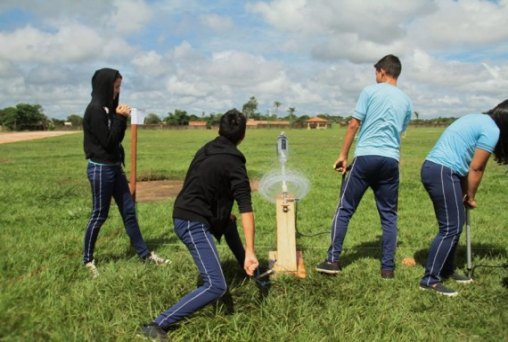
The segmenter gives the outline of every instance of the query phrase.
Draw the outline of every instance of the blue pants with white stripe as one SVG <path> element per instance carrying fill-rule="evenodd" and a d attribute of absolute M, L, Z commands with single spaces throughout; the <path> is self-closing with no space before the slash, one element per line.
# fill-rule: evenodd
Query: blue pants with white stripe
<path fill-rule="evenodd" d="M 93 207 L 91 217 L 87 225 L 84 241 L 83 263 L 92 261 L 97 238 L 101 227 L 108 217 L 111 201 L 114 198 L 120 212 L 127 233 L 133 246 L 141 258 L 147 257 L 150 253 L 141 234 L 136 215 L 135 208 L 135 204 L 130 192 L 125 174 L 121 165 L 103 164 L 89 162 L 87 169 L 88 178 L 91 185 Z"/>
<path fill-rule="evenodd" d="M 378 212 L 380 216 L 382 229 L 382 240 L 381 244 L 382 250 L 381 269 L 393 270 L 395 266 L 394 258 L 397 241 L 397 213 L 399 178 L 399 164 L 396 159 L 378 156 L 360 156 L 354 159 L 349 172 L 342 185 L 342 193 L 336 213 L 332 222 L 331 233 L 331 244 L 328 250 L 327 260 L 333 262 L 338 260 L 342 249 L 349 222 L 369 186 L 374 192 Z"/>
<path fill-rule="evenodd" d="M 180 301 L 158 316 L 154 321 L 161 327 L 166 329 L 171 325 L 190 315 L 201 308 L 224 295 L 227 289 L 226 281 L 222 269 L 217 249 L 213 240 L 213 236 L 207 226 L 203 223 L 173 218 L 175 232 L 189 250 L 199 271 L 203 284 L 196 289 L 184 296 Z"/>
<path fill-rule="evenodd" d="M 421 279 L 420 284 L 427 286 L 440 282 L 442 277 L 446 277 L 450 275 L 454 272 L 454 256 L 455 252 L 465 220 L 465 211 L 463 203 L 463 193 L 461 185 L 461 177 L 449 168 L 426 160 L 423 165 L 421 171 L 421 180 L 432 201 L 434 207 L 435 215 L 438 221 L 439 231 L 435 238 L 431 244 L 423 278 Z"/>

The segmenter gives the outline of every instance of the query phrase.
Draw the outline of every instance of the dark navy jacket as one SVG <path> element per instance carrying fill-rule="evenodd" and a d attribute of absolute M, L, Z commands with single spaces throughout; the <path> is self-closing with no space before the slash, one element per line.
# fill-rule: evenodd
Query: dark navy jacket
<path fill-rule="evenodd" d="M 229 139 L 220 136 L 205 145 L 197 151 L 189 167 L 183 187 L 176 200 L 174 206 L 173 217 L 193 221 L 201 222 L 209 226 L 213 234 L 219 239 L 222 234 L 230 218 L 233 202 L 237 202 L 240 213 L 251 212 L 252 208 L 250 185 L 245 166 L 246 160 L 244 156 Z"/>

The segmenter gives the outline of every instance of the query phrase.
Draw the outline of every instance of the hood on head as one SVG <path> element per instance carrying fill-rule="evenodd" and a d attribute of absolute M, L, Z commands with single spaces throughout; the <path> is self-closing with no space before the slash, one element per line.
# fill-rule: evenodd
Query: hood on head
<path fill-rule="evenodd" d="M 114 112 L 119 102 L 119 95 L 113 100 L 113 95 L 114 83 L 117 78 L 121 76 L 118 70 L 113 69 L 109 68 L 103 68 L 96 71 L 92 78 L 92 101 L 97 103 L 101 106 L 105 106 L 109 108 L 111 112 Z"/>

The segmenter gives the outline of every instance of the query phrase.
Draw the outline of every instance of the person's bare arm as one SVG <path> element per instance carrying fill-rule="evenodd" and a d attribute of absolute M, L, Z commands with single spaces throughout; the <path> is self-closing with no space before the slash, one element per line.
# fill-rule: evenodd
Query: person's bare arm
<path fill-rule="evenodd" d="M 254 272 L 258 268 L 259 263 L 255 254 L 254 242 L 255 238 L 255 227 L 254 216 L 252 212 L 241 213 L 242 226 L 243 226 L 245 242 L 245 253 L 244 270 L 249 276 L 253 276 Z"/>
<path fill-rule="evenodd" d="M 470 165 L 466 183 L 465 190 L 464 202 L 466 206 L 472 209 L 477 207 L 475 196 L 478 188 L 481 182 L 482 177 L 490 155 L 490 153 L 484 150 L 477 148 L 475 151 Z"/>
<path fill-rule="evenodd" d="M 339 172 L 343 174 L 345 173 L 348 165 L 347 161 L 350 149 L 353 142 L 356 134 L 361 124 L 361 121 L 355 118 L 352 118 L 348 125 L 345 136 L 341 151 L 338 158 L 334 164 L 334 168 Z"/>

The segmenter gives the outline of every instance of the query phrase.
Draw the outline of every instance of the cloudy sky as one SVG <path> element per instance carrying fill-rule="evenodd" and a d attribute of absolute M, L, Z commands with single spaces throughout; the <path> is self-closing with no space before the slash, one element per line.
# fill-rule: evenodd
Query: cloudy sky
<path fill-rule="evenodd" d="M 95 70 L 106 66 L 119 69 L 124 78 L 120 101 L 163 117 L 178 108 L 197 115 L 222 112 L 233 107 L 241 108 L 251 96 L 257 97 L 259 112 L 274 113 L 274 101 L 282 102 L 277 114 L 285 116 L 289 107 L 295 108 L 297 115 L 315 115 L 321 113 L 346 116 L 351 114 L 361 88 L 374 82 L 373 64 L 383 56 L 392 53 L 401 59 L 403 68 L 398 85 L 411 97 L 420 117 L 455 116 L 489 109 L 508 97 L 508 0 L 491 1 L 469 0 L 273 0 L 269 1 L 215 0 L 30 0 L 1 0 L 0 5 L 0 108 L 26 103 L 42 105 L 48 117 L 62 119 L 73 113 L 81 115 L 90 99 L 90 79 Z"/>

